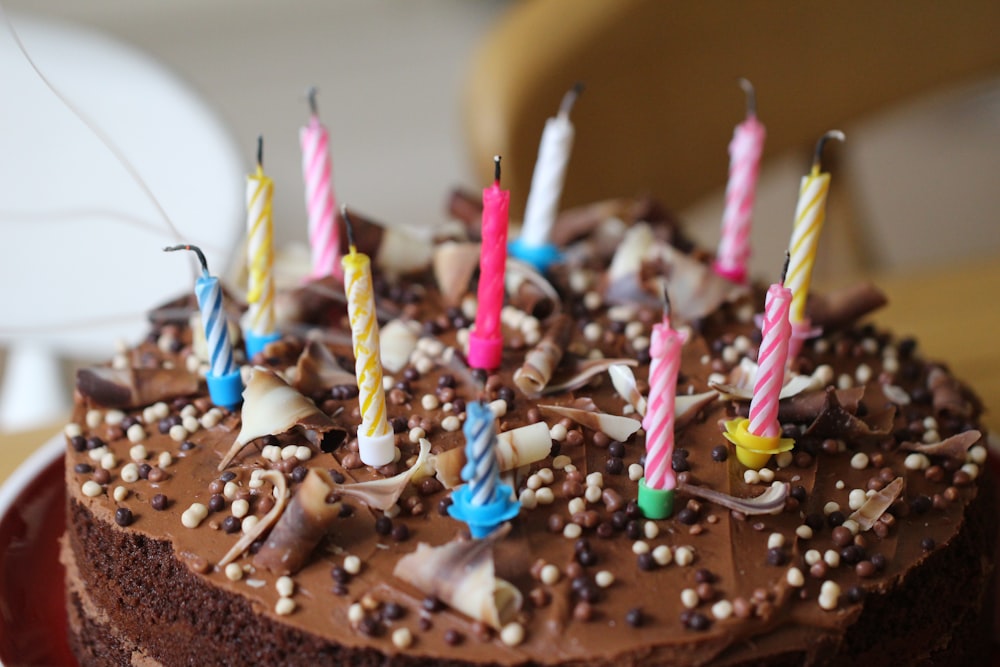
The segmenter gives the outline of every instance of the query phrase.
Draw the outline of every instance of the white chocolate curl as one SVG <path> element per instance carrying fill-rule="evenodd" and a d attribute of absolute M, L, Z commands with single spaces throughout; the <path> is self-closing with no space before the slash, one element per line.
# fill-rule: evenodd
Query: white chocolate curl
<path fill-rule="evenodd" d="M 248 443 L 260 437 L 285 433 L 297 427 L 301 428 L 309 440 L 318 445 L 320 434 L 340 428 L 310 400 L 294 389 L 272 371 L 257 366 L 253 372 L 243 393 L 244 403 L 242 413 L 243 423 L 240 433 L 217 468 L 222 471 Z"/>
<path fill-rule="evenodd" d="M 507 581 L 497 578 L 495 574 L 493 551 L 494 541 L 507 533 L 510 528 L 506 525 L 482 540 L 456 540 L 437 547 L 422 543 L 418 544 L 416 551 L 403 557 L 398 561 L 393 574 L 428 595 L 434 596 L 453 609 L 497 629 L 508 623 L 521 608 L 523 601 L 520 591 Z"/>
<path fill-rule="evenodd" d="M 568 316 L 560 314 L 554 317 L 545 334 L 538 344 L 527 353 L 524 363 L 514 374 L 513 381 L 528 397 L 536 397 L 540 395 L 550 380 L 552 375 L 562 358 L 572 333 L 572 321 Z"/>
<path fill-rule="evenodd" d="M 548 426 L 543 422 L 538 422 L 497 434 L 495 450 L 501 473 L 541 460 L 549 455 L 552 447 L 552 440 Z M 437 478 L 448 488 L 453 488 L 463 483 L 459 472 L 467 461 L 464 447 L 457 447 L 432 457 Z"/>
<path fill-rule="evenodd" d="M 633 371 L 630 367 L 622 364 L 616 364 L 608 367 L 608 372 L 611 378 L 613 385 L 618 393 L 627 403 L 633 407 L 639 416 L 645 416 L 646 410 L 646 399 L 642 395 L 638 389 Z"/>

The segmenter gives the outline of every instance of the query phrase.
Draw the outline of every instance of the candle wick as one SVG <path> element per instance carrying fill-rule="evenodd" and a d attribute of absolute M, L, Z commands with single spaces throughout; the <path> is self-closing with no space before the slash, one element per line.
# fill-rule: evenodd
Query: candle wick
<path fill-rule="evenodd" d="M 785 257 L 780 279 L 780 285 L 784 286 L 790 262 L 790 252 L 786 249 Z"/>
<path fill-rule="evenodd" d="M 750 116 L 756 116 L 757 112 L 757 101 L 754 86 L 747 78 L 741 77 L 739 80 L 739 84 L 746 94 L 746 104 L 747 114 Z"/>
<path fill-rule="evenodd" d="M 307 97 L 310 113 L 314 116 L 318 116 L 318 110 L 316 98 L 318 90 L 316 86 L 311 86 L 307 92 Z"/>
<path fill-rule="evenodd" d="M 667 287 L 667 281 L 660 279 L 661 293 L 661 298 L 663 306 L 663 317 L 669 317 L 671 310 L 671 305 Z"/>
<path fill-rule="evenodd" d="M 257 145 L 257 162 L 258 168 L 262 169 L 263 163 L 263 139 L 262 135 L 259 135 Z"/>
<path fill-rule="evenodd" d="M 826 142 L 832 139 L 836 139 L 842 142 L 846 141 L 846 135 L 841 130 L 830 130 L 821 136 L 817 143 L 814 155 L 814 160 L 813 162 L 814 168 L 818 169 Z"/>
<path fill-rule="evenodd" d="M 196 253 L 204 274 L 207 275 L 208 273 L 207 261 L 203 252 L 198 246 L 187 244 L 179 244 L 181 245 L 169 246 L 162 249 L 166 252 L 181 250 L 188 250 Z"/>
<path fill-rule="evenodd" d="M 347 207 L 348 206 L 344 205 L 341 208 L 341 215 L 344 221 L 347 234 L 349 247 L 352 254 L 356 252 L 356 247 L 354 235 L 353 225 L 348 214 Z"/>
<path fill-rule="evenodd" d="M 495 155 L 493 159 L 494 161 L 494 179 L 495 183 L 499 184 L 501 177 L 501 155 Z"/>
<path fill-rule="evenodd" d="M 564 95 L 559 108 L 559 114 L 564 115 L 568 115 L 571 111 L 576 101 L 582 93 L 585 87 L 583 82 L 576 82 Z"/>

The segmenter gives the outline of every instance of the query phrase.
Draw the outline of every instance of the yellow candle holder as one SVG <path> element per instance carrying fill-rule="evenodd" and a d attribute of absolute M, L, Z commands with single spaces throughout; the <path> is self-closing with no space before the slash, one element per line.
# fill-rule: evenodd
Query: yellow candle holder
<path fill-rule="evenodd" d="M 794 440 L 790 438 L 782 438 L 778 436 L 760 436 L 750 433 L 748 429 L 750 419 L 735 419 L 726 422 L 726 432 L 722 435 L 736 447 L 736 454 L 739 461 L 748 468 L 758 470 L 766 465 L 772 455 L 791 450 L 794 446 Z"/>

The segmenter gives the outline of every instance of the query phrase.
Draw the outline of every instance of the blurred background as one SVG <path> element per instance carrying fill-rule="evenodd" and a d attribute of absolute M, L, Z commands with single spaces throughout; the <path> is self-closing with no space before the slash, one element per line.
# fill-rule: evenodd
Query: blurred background
<path fill-rule="evenodd" d="M 521 210 L 544 121 L 576 79 L 589 86 L 574 111 L 578 146 L 570 163 L 564 205 L 580 204 L 598 197 L 652 194 L 689 221 L 692 234 L 712 249 L 718 239 L 732 128 L 745 117 L 745 101 L 736 79 L 745 75 L 757 85 L 759 115 L 769 134 L 755 212 L 753 275 L 773 278 L 787 243 L 799 180 L 809 167 L 814 140 L 835 121 L 849 139 L 827 150 L 833 182 L 816 285 L 835 285 L 873 274 L 912 284 L 933 267 L 991 266 L 1000 254 L 995 195 L 1000 152 L 1000 25 L 992 3 L 976 1 L 949 10 L 938 3 L 828 3 L 825 16 L 792 12 L 789 4 L 759 0 L 736 5 L 574 0 L 293 0 L 170 0 L 2 0 L 6 14 L 41 72 L 92 125 L 71 114 L 20 53 L 6 25 L 0 31 L 0 230 L 0 286 L 4 307 L 0 330 L 0 373 L 5 379 L 0 430 L 26 428 L 68 408 L 65 369 L 110 356 L 116 340 L 141 336 L 143 308 L 185 290 L 191 267 L 158 249 L 180 238 L 204 245 L 214 273 L 228 274 L 243 232 L 243 175 L 254 169 L 257 137 L 264 136 L 264 170 L 275 179 L 276 244 L 304 244 L 307 232 L 297 130 L 308 120 L 306 89 L 317 86 L 320 117 L 329 128 L 337 199 L 382 222 L 426 228 L 446 220 L 446 196 L 455 185 L 477 190 L 486 183 L 493 153 L 503 153 L 516 216 Z M 965 364 L 1000 371 L 997 353 L 983 346 Z M 139 185 L 99 136 L 111 138 L 146 186 Z M 36 387 L 5 385 L 24 363 Z M 38 393 L 65 398 L 32 414 Z M 650 152 L 670 170 L 646 167 Z M 917 326 L 908 309 L 894 321 Z M 985 296 L 1000 285 L 980 284 Z M 859 102 L 839 108 L 834 99 Z"/>

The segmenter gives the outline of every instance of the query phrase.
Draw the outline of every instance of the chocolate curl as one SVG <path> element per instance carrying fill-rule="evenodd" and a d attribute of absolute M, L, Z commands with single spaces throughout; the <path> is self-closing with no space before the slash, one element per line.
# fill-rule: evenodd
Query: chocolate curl
<path fill-rule="evenodd" d="M 974 412 L 972 404 L 965 397 L 960 383 L 943 368 L 935 366 L 929 371 L 927 379 L 927 387 L 932 395 L 932 402 L 935 412 L 939 415 L 968 418 Z"/>
<path fill-rule="evenodd" d="M 466 243 L 450 241 L 445 241 L 435 247 L 432 258 L 432 264 L 434 277 L 443 299 L 447 305 L 455 306 L 459 305 L 463 297 L 468 294 L 474 273 L 479 269 L 480 243 Z"/>
<path fill-rule="evenodd" d="M 850 413 L 839 403 L 836 391 L 830 386 L 825 393 L 826 402 L 822 411 L 805 431 L 805 435 L 820 437 L 841 438 L 845 439 L 884 436 L 892 431 L 895 412 L 895 406 L 878 413 L 870 414 L 867 422 Z"/>
<path fill-rule="evenodd" d="M 506 264 L 506 272 L 505 285 L 510 304 L 523 311 L 529 313 L 539 319 L 545 319 L 561 306 L 561 300 L 557 291 L 547 279 L 531 265 L 508 256 Z"/>
<path fill-rule="evenodd" d="M 586 428 L 606 434 L 613 440 L 624 442 L 640 428 L 641 422 L 633 418 L 613 415 L 604 413 L 552 405 L 538 405 L 538 409 L 544 413 L 548 413 L 568 418 Z"/>
<path fill-rule="evenodd" d="M 498 630 L 513 619 L 523 604 L 523 597 L 518 589 L 506 581 L 495 577 L 493 544 L 509 532 L 509 524 L 506 524 L 483 539 L 471 540 L 455 540 L 436 547 L 423 543 L 418 544 L 416 551 L 400 558 L 393 571 L 394 576 L 412 585 L 425 594 L 435 597 L 451 608 Z"/>
<path fill-rule="evenodd" d="M 303 394 L 312 395 L 338 385 L 356 383 L 356 378 L 354 374 L 342 368 L 328 347 L 317 340 L 310 340 L 306 344 L 297 361 L 295 379 L 292 386 Z"/>
<path fill-rule="evenodd" d="M 287 484 L 283 473 L 276 470 L 268 470 L 261 473 L 260 478 L 271 482 L 274 488 L 273 493 L 275 504 L 269 512 L 249 531 L 244 534 L 219 562 L 219 567 L 224 567 L 237 558 L 244 552 L 277 521 L 284 511 L 288 496 Z"/>
<path fill-rule="evenodd" d="M 571 318 L 563 313 L 553 318 L 545 334 L 535 347 L 526 354 L 524 364 L 514 373 L 513 381 L 527 397 L 534 398 L 540 396 L 562 358 L 572 336 L 573 328 Z"/>
<path fill-rule="evenodd" d="M 147 406 L 157 402 L 198 393 L 201 388 L 201 382 L 197 376 L 183 369 L 156 368 L 152 369 L 140 368 L 116 369 L 101 367 L 80 369 L 77 373 L 77 389 L 84 396 L 102 406 L 110 408 L 135 408 Z"/>
<path fill-rule="evenodd" d="M 900 444 L 900 448 L 904 450 L 918 452 L 928 455 L 946 456 L 959 461 L 965 461 L 968 450 L 982 438 L 981 432 L 977 430 L 970 430 L 949 437 L 937 443 L 924 443 L 904 442 Z"/>
<path fill-rule="evenodd" d="M 495 449 L 500 471 L 505 472 L 542 460 L 551 453 L 552 441 L 549 428 L 545 422 L 537 422 L 497 434 Z M 437 479 L 450 489 L 462 484 L 461 471 L 467 461 L 464 447 L 457 447 L 432 457 Z"/>
<path fill-rule="evenodd" d="M 848 518 L 857 522 L 862 531 L 866 531 L 872 528 L 883 514 L 887 511 L 903 491 L 904 481 L 902 477 L 897 477 L 882 489 L 868 497 L 864 504 L 851 514 Z"/>
<path fill-rule="evenodd" d="M 677 489 L 680 493 L 700 498 L 725 508 L 749 515 L 776 514 L 783 511 L 789 491 L 789 484 L 782 482 L 773 482 L 770 488 L 760 495 L 753 498 L 740 498 L 715 490 L 678 480 Z"/>
<path fill-rule="evenodd" d="M 630 367 L 616 364 L 609 367 L 608 372 L 614 387 L 618 393 L 636 412 L 641 417 L 645 416 L 647 405 L 646 399 L 642 395 L 638 388 L 634 374 Z"/>
<path fill-rule="evenodd" d="M 569 362 L 562 364 L 564 370 L 552 377 L 542 393 L 549 394 L 578 389 L 586 385 L 594 378 L 607 371 L 610 367 L 615 365 L 638 366 L 638 361 L 634 359 L 622 358 L 592 359 L 581 359 L 574 356 Z"/>
<path fill-rule="evenodd" d="M 827 391 L 833 391 L 838 405 L 851 414 L 855 414 L 865 390 L 863 386 L 859 386 L 846 389 L 833 389 L 829 388 L 819 391 L 813 391 L 801 394 L 779 404 L 779 421 L 786 422 L 803 422 L 816 419 L 828 405 Z"/>
<path fill-rule="evenodd" d="M 810 294 L 807 300 L 806 311 L 812 325 L 817 326 L 827 331 L 843 327 L 886 305 L 889 301 L 884 293 L 871 283 L 865 282 L 824 294 Z"/>
<path fill-rule="evenodd" d="M 450 216 L 464 225 L 466 230 L 468 239 L 478 244 L 481 240 L 481 226 L 482 204 L 480 195 L 457 188 L 450 193 L 448 201 L 448 211 Z"/>
<path fill-rule="evenodd" d="M 320 445 L 321 435 L 335 431 L 342 441 L 346 436 L 346 429 L 336 424 L 309 399 L 293 388 L 271 370 L 256 366 L 243 393 L 244 401 L 242 412 L 243 423 L 240 433 L 217 467 L 222 471 L 244 447 L 255 439 L 268 435 L 279 435 L 298 428 L 309 441 L 316 445 Z"/>
<path fill-rule="evenodd" d="M 388 478 L 374 479 L 369 481 L 350 484 L 339 484 L 330 479 L 328 483 L 332 491 L 343 496 L 350 496 L 358 499 L 371 508 L 384 511 L 393 507 L 415 474 L 423 471 L 429 459 L 431 445 L 428 440 L 421 438 L 418 457 L 408 470 Z"/>
<path fill-rule="evenodd" d="M 253 559 L 254 566 L 262 567 L 275 574 L 284 575 L 293 574 L 301 569 L 315 548 L 327 533 L 331 524 L 339 515 L 341 506 L 340 502 L 326 503 L 332 489 L 332 479 L 328 471 L 317 468 L 311 468 L 281 517 Z"/>

